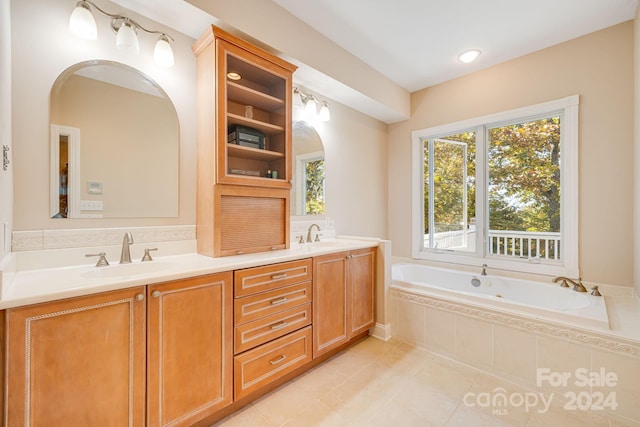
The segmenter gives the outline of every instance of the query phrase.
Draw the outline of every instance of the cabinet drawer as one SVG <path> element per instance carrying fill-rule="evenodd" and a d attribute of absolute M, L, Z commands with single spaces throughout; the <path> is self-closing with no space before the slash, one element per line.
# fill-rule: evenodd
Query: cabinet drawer
<path fill-rule="evenodd" d="M 311 326 L 300 330 L 234 357 L 234 378 L 235 400 L 241 398 L 312 360 Z"/>
<path fill-rule="evenodd" d="M 282 336 L 295 330 L 311 324 L 311 303 L 300 306 L 259 319 L 234 328 L 234 342 L 235 354 L 237 354 L 271 340 Z"/>
<path fill-rule="evenodd" d="M 234 280 L 235 298 L 245 296 L 274 289 L 278 287 L 305 281 L 311 280 L 312 274 L 312 259 L 303 259 L 289 262 L 234 271 Z"/>
<path fill-rule="evenodd" d="M 312 287 L 310 281 L 275 289 L 276 290 L 261 293 L 237 299 L 234 302 L 234 317 L 235 325 L 239 325 L 251 321 L 294 307 L 312 302 Z"/>

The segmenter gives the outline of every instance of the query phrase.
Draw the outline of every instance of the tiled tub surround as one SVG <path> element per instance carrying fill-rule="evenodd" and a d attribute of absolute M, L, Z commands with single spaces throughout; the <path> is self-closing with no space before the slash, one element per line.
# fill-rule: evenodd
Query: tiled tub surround
<path fill-rule="evenodd" d="M 532 392 L 543 393 L 563 410 L 571 411 L 576 404 L 571 398 L 579 398 L 578 407 L 594 409 L 590 412 L 600 418 L 604 415 L 613 421 L 640 425 L 640 346 L 640 303 L 633 297 L 605 297 L 609 310 L 611 329 L 578 326 L 542 319 L 533 315 L 474 303 L 460 299 L 456 300 L 425 288 L 405 287 L 394 282 L 389 291 L 389 307 L 394 338 L 466 364 L 514 383 Z M 600 397 L 606 398 L 611 391 L 614 398 L 600 410 L 597 404 Z M 495 396 L 500 390 L 487 389 L 479 391 Z M 594 380 L 584 381 L 585 375 Z M 615 410 L 610 403 L 617 403 Z"/>
<path fill-rule="evenodd" d="M 466 301 L 515 313 L 527 313 L 539 318 L 573 324 L 579 326 L 589 326 L 609 329 L 608 317 L 604 298 L 591 295 L 587 292 L 575 292 L 570 289 L 547 283 L 491 275 L 468 272 L 432 267 L 411 263 L 395 263 L 392 269 L 392 279 L 397 286 L 413 289 L 417 292 L 423 291 L 427 282 L 429 292 L 461 301 Z"/>

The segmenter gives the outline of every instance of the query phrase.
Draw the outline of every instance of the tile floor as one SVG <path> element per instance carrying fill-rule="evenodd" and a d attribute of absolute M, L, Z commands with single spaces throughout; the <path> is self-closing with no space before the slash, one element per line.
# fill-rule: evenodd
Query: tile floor
<path fill-rule="evenodd" d="M 602 412 L 566 411 L 560 406 L 551 405 L 548 411 L 540 414 L 537 409 L 545 407 L 541 404 L 526 412 L 523 406 L 503 408 L 500 414 L 492 413 L 492 408 L 468 405 L 464 402 L 480 402 L 480 397 L 502 386 L 507 396 L 520 393 L 524 396 L 535 391 L 525 389 L 467 366 L 406 344 L 391 340 L 387 342 L 369 337 L 291 382 L 284 385 L 214 425 L 223 427 L 248 426 L 252 427 L 379 426 L 408 427 L 449 426 L 479 427 L 483 426 L 580 427 L 592 426 L 605 427 L 640 426 L 622 421 L 610 421 Z"/>

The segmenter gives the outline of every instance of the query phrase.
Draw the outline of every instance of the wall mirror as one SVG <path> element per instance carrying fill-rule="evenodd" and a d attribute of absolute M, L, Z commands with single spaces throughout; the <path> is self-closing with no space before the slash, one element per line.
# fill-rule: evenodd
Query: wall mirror
<path fill-rule="evenodd" d="M 293 153 L 292 172 L 294 179 L 291 196 L 291 203 L 292 215 L 325 215 L 325 179 L 324 150 L 321 138 L 313 127 L 304 121 L 297 121 L 293 123 L 292 138 L 292 149 Z"/>
<path fill-rule="evenodd" d="M 107 218 L 178 217 L 179 160 L 179 125 L 176 111 L 168 96 L 159 85 L 136 69 L 116 62 L 96 60 L 73 65 L 60 74 L 52 87 L 50 102 L 51 151 L 50 216 L 54 218 Z"/>

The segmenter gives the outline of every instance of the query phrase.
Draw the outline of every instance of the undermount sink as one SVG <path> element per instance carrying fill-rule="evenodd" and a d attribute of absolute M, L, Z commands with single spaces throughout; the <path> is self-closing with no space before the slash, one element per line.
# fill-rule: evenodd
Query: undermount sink
<path fill-rule="evenodd" d="M 335 240 L 329 240 L 327 241 L 323 241 L 304 243 L 299 243 L 291 247 L 295 249 L 310 251 L 316 249 L 339 248 L 347 243 L 341 241 Z"/>
<path fill-rule="evenodd" d="M 123 277 L 152 273 L 170 268 L 175 265 L 175 263 L 159 261 L 151 261 L 149 262 L 140 262 L 128 264 L 114 264 L 104 267 L 96 267 L 92 270 L 83 274 L 82 277 L 93 278 L 100 278 Z"/>
<path fill-rule="evenodd" d="M 320 241 L 316 242 L 312 242 L 307 244 L 308 245 L 313 248 L 313 247 L 317 248 L 334 247 L 339 246 L 343 244 L 342 242 L 334 241 Z"/>

